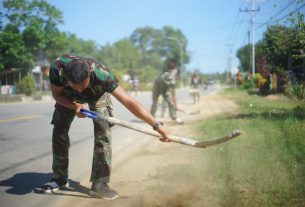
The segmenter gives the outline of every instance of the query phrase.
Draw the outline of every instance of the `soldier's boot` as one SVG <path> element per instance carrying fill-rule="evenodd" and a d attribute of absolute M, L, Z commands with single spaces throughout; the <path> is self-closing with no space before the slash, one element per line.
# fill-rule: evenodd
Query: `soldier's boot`
<path fill-rule="evenodd" d="M 106 182 L 100 181 L 94 181 L 92 184 L 91 190 L 90 190 L 89 194 L 95 197 L 98 197 L 107 200 L 113 200 L 117 198 L 118 198 L 118 193 L 114 190 L 109 187 Z"/>

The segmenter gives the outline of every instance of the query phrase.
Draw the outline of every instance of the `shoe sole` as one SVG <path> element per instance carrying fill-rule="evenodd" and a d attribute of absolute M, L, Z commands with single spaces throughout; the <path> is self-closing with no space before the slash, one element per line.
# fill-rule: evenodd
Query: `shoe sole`
<path fill-rule="evenodd" d="M 94 191 L 90 190 L 89 193 L 91 196 L 104 199 L 105 200 L 114 200 L 119 197 L 117 196 L 119 195 L 115 195 L 114 197 L 106 197 L 101 195 Z"/>

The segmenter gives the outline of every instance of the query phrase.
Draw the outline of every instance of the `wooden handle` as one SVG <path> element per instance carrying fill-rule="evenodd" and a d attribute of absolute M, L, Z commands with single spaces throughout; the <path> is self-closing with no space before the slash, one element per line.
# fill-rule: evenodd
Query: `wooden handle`
<path fill-rule="evenodd" d="M 114 124 L 140 132 L 153 136 L 160 138 L 162 137 L 158 132 L 146 127 L 144 127 L 134 124 L 133 123 L 117 119 L 118 118 L 110 117 L 103 117 L 101 118 L 108 122 Z M 179 143 L 187 145 L 195 146 L 197 142 L 191 139 L 187 138 L 180 137 L 172 135 L 168 135 L 168 137 L 170 141 Z"/>
<path fill-rule="evenodd" d="M 112 117 L 108 117 L 85 109 L 81 109 L 81 113 L 93 119 L 100 120 L 101 120 L 108 123 L 114 124 L 140 132 L 153 136 L 160 138 L 162 137 L 159 133 L 150 128 L 144 127 L 122 120 Z M 223 143 L 234 138 L 238 136 L 242 133 L 238 130 L 235 130 L 228 135 L 221 138 L 208 141 L 203 141 L 199 142 L 192 139 L 181 137 L 176 136 L 172 135 L 168 135 L 168 138 L 170 141 L 182 144 L 199 148 L 205 148 L 205 147 Z"/>

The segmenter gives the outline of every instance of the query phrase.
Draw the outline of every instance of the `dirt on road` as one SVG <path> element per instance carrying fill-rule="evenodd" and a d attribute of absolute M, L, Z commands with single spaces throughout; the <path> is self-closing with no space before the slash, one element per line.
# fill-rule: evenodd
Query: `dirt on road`
<path fill-rule="evenodd" d="M 63 195 L 56 205 L 58 207 L 65 207 L 69 206 L 80 207 L 93 207 L 99 206 L 120 207 L 124 206 L 131 207 L 165 206 L 163 207 L 204 206 L 222 206 L 220 200 L 212 190 L 218 187 L 208 180 L 209 174 L 204 170 L 199 174 L 194 175 L 189 173 L 189 164 L 194 163 L 190 166 L 199 166 L 204 169 L 204 159 L 206 151 L 210 149 L 198 149 L 174 143 L 162 143 L 156 139 L 143 137 L 131 148 L 114 157 L 110 186 L 119 192 L 119 198 L 113 201 L 107 201 L 100 199 L 90 197 L 88 193 L 91 183 L 89 183 L 87 178 L 78 185 L 72 186 L 67 196 Z M 182 103 L 181 106 L 189 111 L 195 111 L 200 109 L 200 113 L 193 115 L 189 115 L 182 113 L 177 114 L 186 122 L 182 125 L 176 125 L 170 122 L 168 118 L 163 119 L 170 133 L 179 136 L 189 137 L 196 139 L 199 135 L 203 137 L 205 132 L 199 132 L 194 129 L 194 124 L 217 114 L 231 112 L 235 110 L 237 106 L 231 101 L 215 93 L 201 98 L 200 102 L 196 104 L 191 103 Z M 197 157 L 200 157 L 200 163 L 196 163 Z"/>

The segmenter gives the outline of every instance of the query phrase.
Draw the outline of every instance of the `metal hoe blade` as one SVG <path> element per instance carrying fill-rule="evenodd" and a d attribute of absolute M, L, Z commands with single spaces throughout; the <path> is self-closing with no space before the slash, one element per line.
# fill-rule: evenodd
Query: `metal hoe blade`
<path fill-rule="evenodd" d="M 242 133 L 238 130 L 234 130 L 236 131 L 233 131 L 229 134 L 226 136 L 222 137 L 218 139 L 207 141 L 197 142 L 194 147 L 202 148 L 206 148 L 206 147 L 215 145 L 223 143 L 232 139 L 240 135 Z"/>

